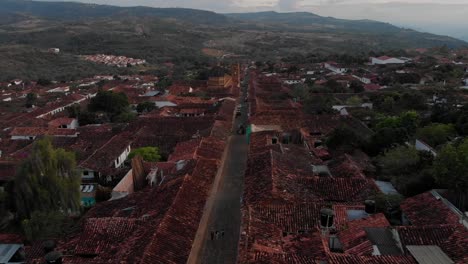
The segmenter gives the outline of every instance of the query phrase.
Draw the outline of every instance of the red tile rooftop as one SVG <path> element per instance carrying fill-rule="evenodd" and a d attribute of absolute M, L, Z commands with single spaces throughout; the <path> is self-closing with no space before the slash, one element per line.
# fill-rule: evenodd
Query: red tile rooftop
<path fill-rule="evenodd" d="M 347 254 L 331 254 L 328 260 L 328 264 L 419 264 L 413 257 L 409 256 L 359 256 Z"/>
<path fill-rule="evenodd" d="M 126 133 L 122 133 L 113 137 L 105 144 L 100 148 L 95 151 L 89 158 L 82 162 L 79 166 L 86 169 L 91 169 L 98 172 L 111 168 L 115 168 L 114 162 L 130 145 L 132 141 L 132 135 Z"/>
<path fill-rule="evenodd" d="M 23 244 L 24 238 L 24 237 L 18 234 L 6 233 L 0 233 L 0 244 Z"/>
<path fill-rule="evenodd" d="M 392 57 L 386 56 L 380 56 L 382 57 L 378 57 L 377 59 L 381 60 L 385 60 L 383 61 L 387 60 L 392 59 Z"/>
<path fill-rule="evenodd" d="M 338 237 L 345 253 L 356 255 L 371 255 L 373 251 L 373 244 L 368 238 L 367 231 L 363 228 L 376 227 L 388 227 L 391 225 L 383 214 L 379 213 L 379 214 L 374 215 L 361 219 L 350 221 L 347 224 L 347 228 L 344 230 L 338 233 Z"/>
<path fill-rule="evenodd" d="M 258 251 L 260 252 L 255 252 L 253 258 L 248 263 L 265 264 L 320 264 L 324 262 L 312 259 L 308 256 L 304 256 L 296 254 L 290 254 L 272 253 L 264 252 Z"/>
<path fill-rule="evenodd" d="M 447 224 L 451 224 L 455 225 L 459 223 L 460 219 L 441 199 L 437 199 L 431 192 L 428 192 L 409 198 L 405 200 L 401 203 L 401 209 L 404 214 L 413 225 L 430 225 Z"/>
<path fill-rule="evenodd" d="M 175 146 L 173 153 L 169 156 L 168 161 L 172 161 L 187 160 L 192 159 L 195 157 L 195 153 L 197 149 L 200 144 L 201 139 L 192 139 L 192 140 L 180 142 Z"/>
<path fill-rule="evenodd" d="M 47 134 L 48 128 L 44 127 L 15 127 L 11 133 L 9 134 L 12 136 L 41 136 Z"/>
<path fill-rule="evenodd" d="M 143 263 L 185 263 L 189 255 L 203 210 L 213 180 L 217 170 L 216 162 L 200 160 L 199 161 L 192 176 L 186 176 L 183 184 L 178 194 L 169 210 L 159 226 L 145 250 L 144 256 L 142 260 Z"/>
<path fill-rule="evenodd" d="M 435 245 L 440 247 L 450 258 L 458 263 L 467 263 L 468 259 L 466 252 L 466 247 L 468 244 L 468 230 L 460 224 L 456 225 L 438 225 L 416 226 L 405 226 L 397 227 L 398 234 L 403 247 L 406 251 L 406 246 L 413 245 Z"/>
<path fill-rule="evenodd" d="M 14 162 L 6 161 L 0 161 L 0 182 L 6 182 L 11 181 L 15 178 L 16 174 L 17 166 L 18 168 L 19 164 Z"/>
<path fill-rule="evenodd" d="M 49 126 L 58 127 L 62 126 L 63 125 L 68 125 L 75 121 L 77 119 L 73 118 L 63 117 L 62 118 L 58 118 L 53 120 L 48 123 Z"/>
<path fill-rule="evenodd" d="M 117 249 L 115 247 L 125 242 L 133 233 L 138 227 L 144 225 L 144 221 L 134 219 L 118 217 L 112 217 L 108 218 L 87 218 L 84 223 L 84 228 L 80 235 L 79 242 L 73 252 L 78 255 L 106 255 Z"/>

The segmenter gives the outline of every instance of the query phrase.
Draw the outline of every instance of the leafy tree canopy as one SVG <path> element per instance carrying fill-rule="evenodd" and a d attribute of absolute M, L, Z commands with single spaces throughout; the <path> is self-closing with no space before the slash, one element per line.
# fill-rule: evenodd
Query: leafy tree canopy
<path fill-rule="evenodd" d="M 351 97 L 346 100 L 346 104 L 349 105 L 354 106 L 358 106 L 362 104 L 362 99 L 358 96 L 353 96 Z"/>
<path fill-rule="evenodd" d="M 434 162 L 434 177 L 437 183 L 441 185 L 457 192 L 467 192 L 468 188 L 468 139 L 464 139 L 464 140 L 460 145 L 449 144 L 442 148 Z"/>
<path fill-rule="evenodd" d="M 156 162 L 160 161 L 161 157 L 161 156 L 159 153 L 159 148 L 155 147 L 142 147 L 144 148 L 139 148 L 131 151 L 128 158 L 131 159 L 136 156 L 138 155 L 142 157 L 143 159 L 144 160 L 150 162 Z"/>
<path fill-rule="evenodd" d="M 152 102 L 143 102 L 138 104 L 136 109 L 138 113 L 149 112 L 150 112 L 156 108 L 155 104 Z"/>
<path fill-rule="evenodd" d="M 383 155 L 379 156 L 378 160 L 380 165 L 382 166 L 385 173 L 390 175 L 395 174 L 400 174 L 404 172 L 409 170 L 409 168 L 414 168 L 420 161 L 420 157 L 418 151 L 413 147 L 399 146 L 392 149 L 386 151 Z"/>
<path fill-rule="evenodd" d="M 447 142 L 449 138 L 455 136 L 456 132 L 453 124 L 431 124 L 421 128 L 417 130 L 416 134 L 417 138 L 422 140 L 426 143 L 433 147 L 435 147 Z"/>
<path fill-rule="evenodd" d="M 76 167 L 75 155 L 62 149 L 55 149 L 52 145 L 50 138 L 45 138 L 34 143 L 32 151 L 27 159 L 23 162 L 15 179 L 16 196 L 15 199 L 18 213 L 21 218 L 30 218 L 34 212 L 39 211 L 45 212 L 54 211 L 60 211 L 64 212 L 71 211 L 76 212 L 80 207 L 80 195 L 79 188 L 81 179 Z"/>
<path fill-rule="evenodd" d="M 113 115 L 117 115 L 125 111 L 129 105 L 127 96 L 123 93 L 115 93 L 111 91 L 104 91 L 100 90 L 94 98 L 92 98 L 90 103 L 88 107 L 89 111 L 93 112 L 97 112 L 102 111 Z"/>

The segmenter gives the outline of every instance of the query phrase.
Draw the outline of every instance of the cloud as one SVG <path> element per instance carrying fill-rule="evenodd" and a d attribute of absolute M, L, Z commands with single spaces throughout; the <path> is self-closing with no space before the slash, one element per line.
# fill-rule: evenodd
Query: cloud
<path fill-rule="evenodd" d="M 279 0 L 277 6 L 280 11 L 295 11 L 300 7 L 300 3 L 303 1 L 295 0 Z"/>

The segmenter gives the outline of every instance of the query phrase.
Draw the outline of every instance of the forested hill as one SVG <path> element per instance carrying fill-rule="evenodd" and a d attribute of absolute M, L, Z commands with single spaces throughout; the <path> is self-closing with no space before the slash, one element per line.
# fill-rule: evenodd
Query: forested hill
<path fill-rule="evenodd" d="M 396 33 L 402 30 L 402 29 L 387 23 L 369 20 L 353 20 L 339 19 L 331 17 L 325 17 L 307 12 L 301 12 L 281 13 L 270 11 L 271 12 L 240 13 L 226 14 L 226 16 L 239 20 L 260 23 L 286 25 L 292 27 L 318 27 L 330 30 L 348 30 L 366 32 L 379 33 L 383 34 L 388 33 Z"/>
<path fill-rule="evenodd" d="M 0 14 L 17 13 L 47 18 L 68 20 L 69 21 L 74 20 L 100 18 L 107 18 L 127 16 L 138 16 L 136 17 L 152 16 L 160 18 L 171 18 L 193 23 L 207 24 L 214 23 L 225 23 L 229 20 L 226 16 L 208 11 L 180 8 L 161 8 L 139 7 L 121 7 L 106 5 L 89 4 L 69 2 L 50 2 L 23 0 L 0 0 Z"/>
<path fill-rule="evenodd" d="M 101 54 L 120 55 L 145 60 L 149 63 L 144 67 L 124 70 L 144 70 L 153 71 L 167 61 L 188 68 L 195 63 L 209 63 L 225 56 L 255 60 L 275 60 L 283 58 L 291 58 L 297 61 L 309 58 L 325 57 L 332 54 L 345 54 L 367 59 L 369 52 L 384 52 L 414 48 L 428 48 L 446 45 L 451 48 L 467 46 L 466 42 L 452 38 L 403 29 L 386 23 L 366 20 L 356 21 L 323 17 L 309 13 L 278 13 L 272 12 L 237 14 L 219 14 L 214 12 L 190 9 L 137 7 L 124 7 L 66 2 L 56 2 L 16 0 L 0 0 L 0 80 L 8 80 L 18 78 L 33 80 L 40 78 L 65 80 L 95 74 L 115 73 L 122 70 L 82 61 L 78 55 Z M 47 50 L 52 47 L 59 48 L 61 52 L 57 55 L 48 54 Z"/>

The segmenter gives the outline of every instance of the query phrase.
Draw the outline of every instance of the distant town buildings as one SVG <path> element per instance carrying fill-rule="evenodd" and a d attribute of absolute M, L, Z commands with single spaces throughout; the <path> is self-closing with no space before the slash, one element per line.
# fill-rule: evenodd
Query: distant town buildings
<path fill-rule="evenodd" d="M 89 61 L 96 63 L 108 65 L 108 66 L 125 67 L 141 65 L 146 63 L 146 60 L 142 59 L 138 59 L 130 58 L 123 56 L 119 56 L 100 54 L 96 54 L 98 55 L 86 55 L 82 56 L 83 59 Z"/>
<path fill-rule="evenodd" d="M 342 74 L 346 72 L 347 70 L 348 69 L 335 62 L 325 62 L 323 67 L 337 74 Z"/>
<path fill-rule="evenodd" d="M 50 48 L 49 47 L 48 52 L 54 54 L 59 54 L 60 53 L 60 49 L 58 48 Z"/>
<path fill-rule="evenodd" d="M 405 59 L 397 58 L 385 56 L 377 57 L 378 58 L 372 57 L 371 60 L 371 64 L 374 65 L 379 65 L 396 64 L 404 64 L 409 60 Z"/>

